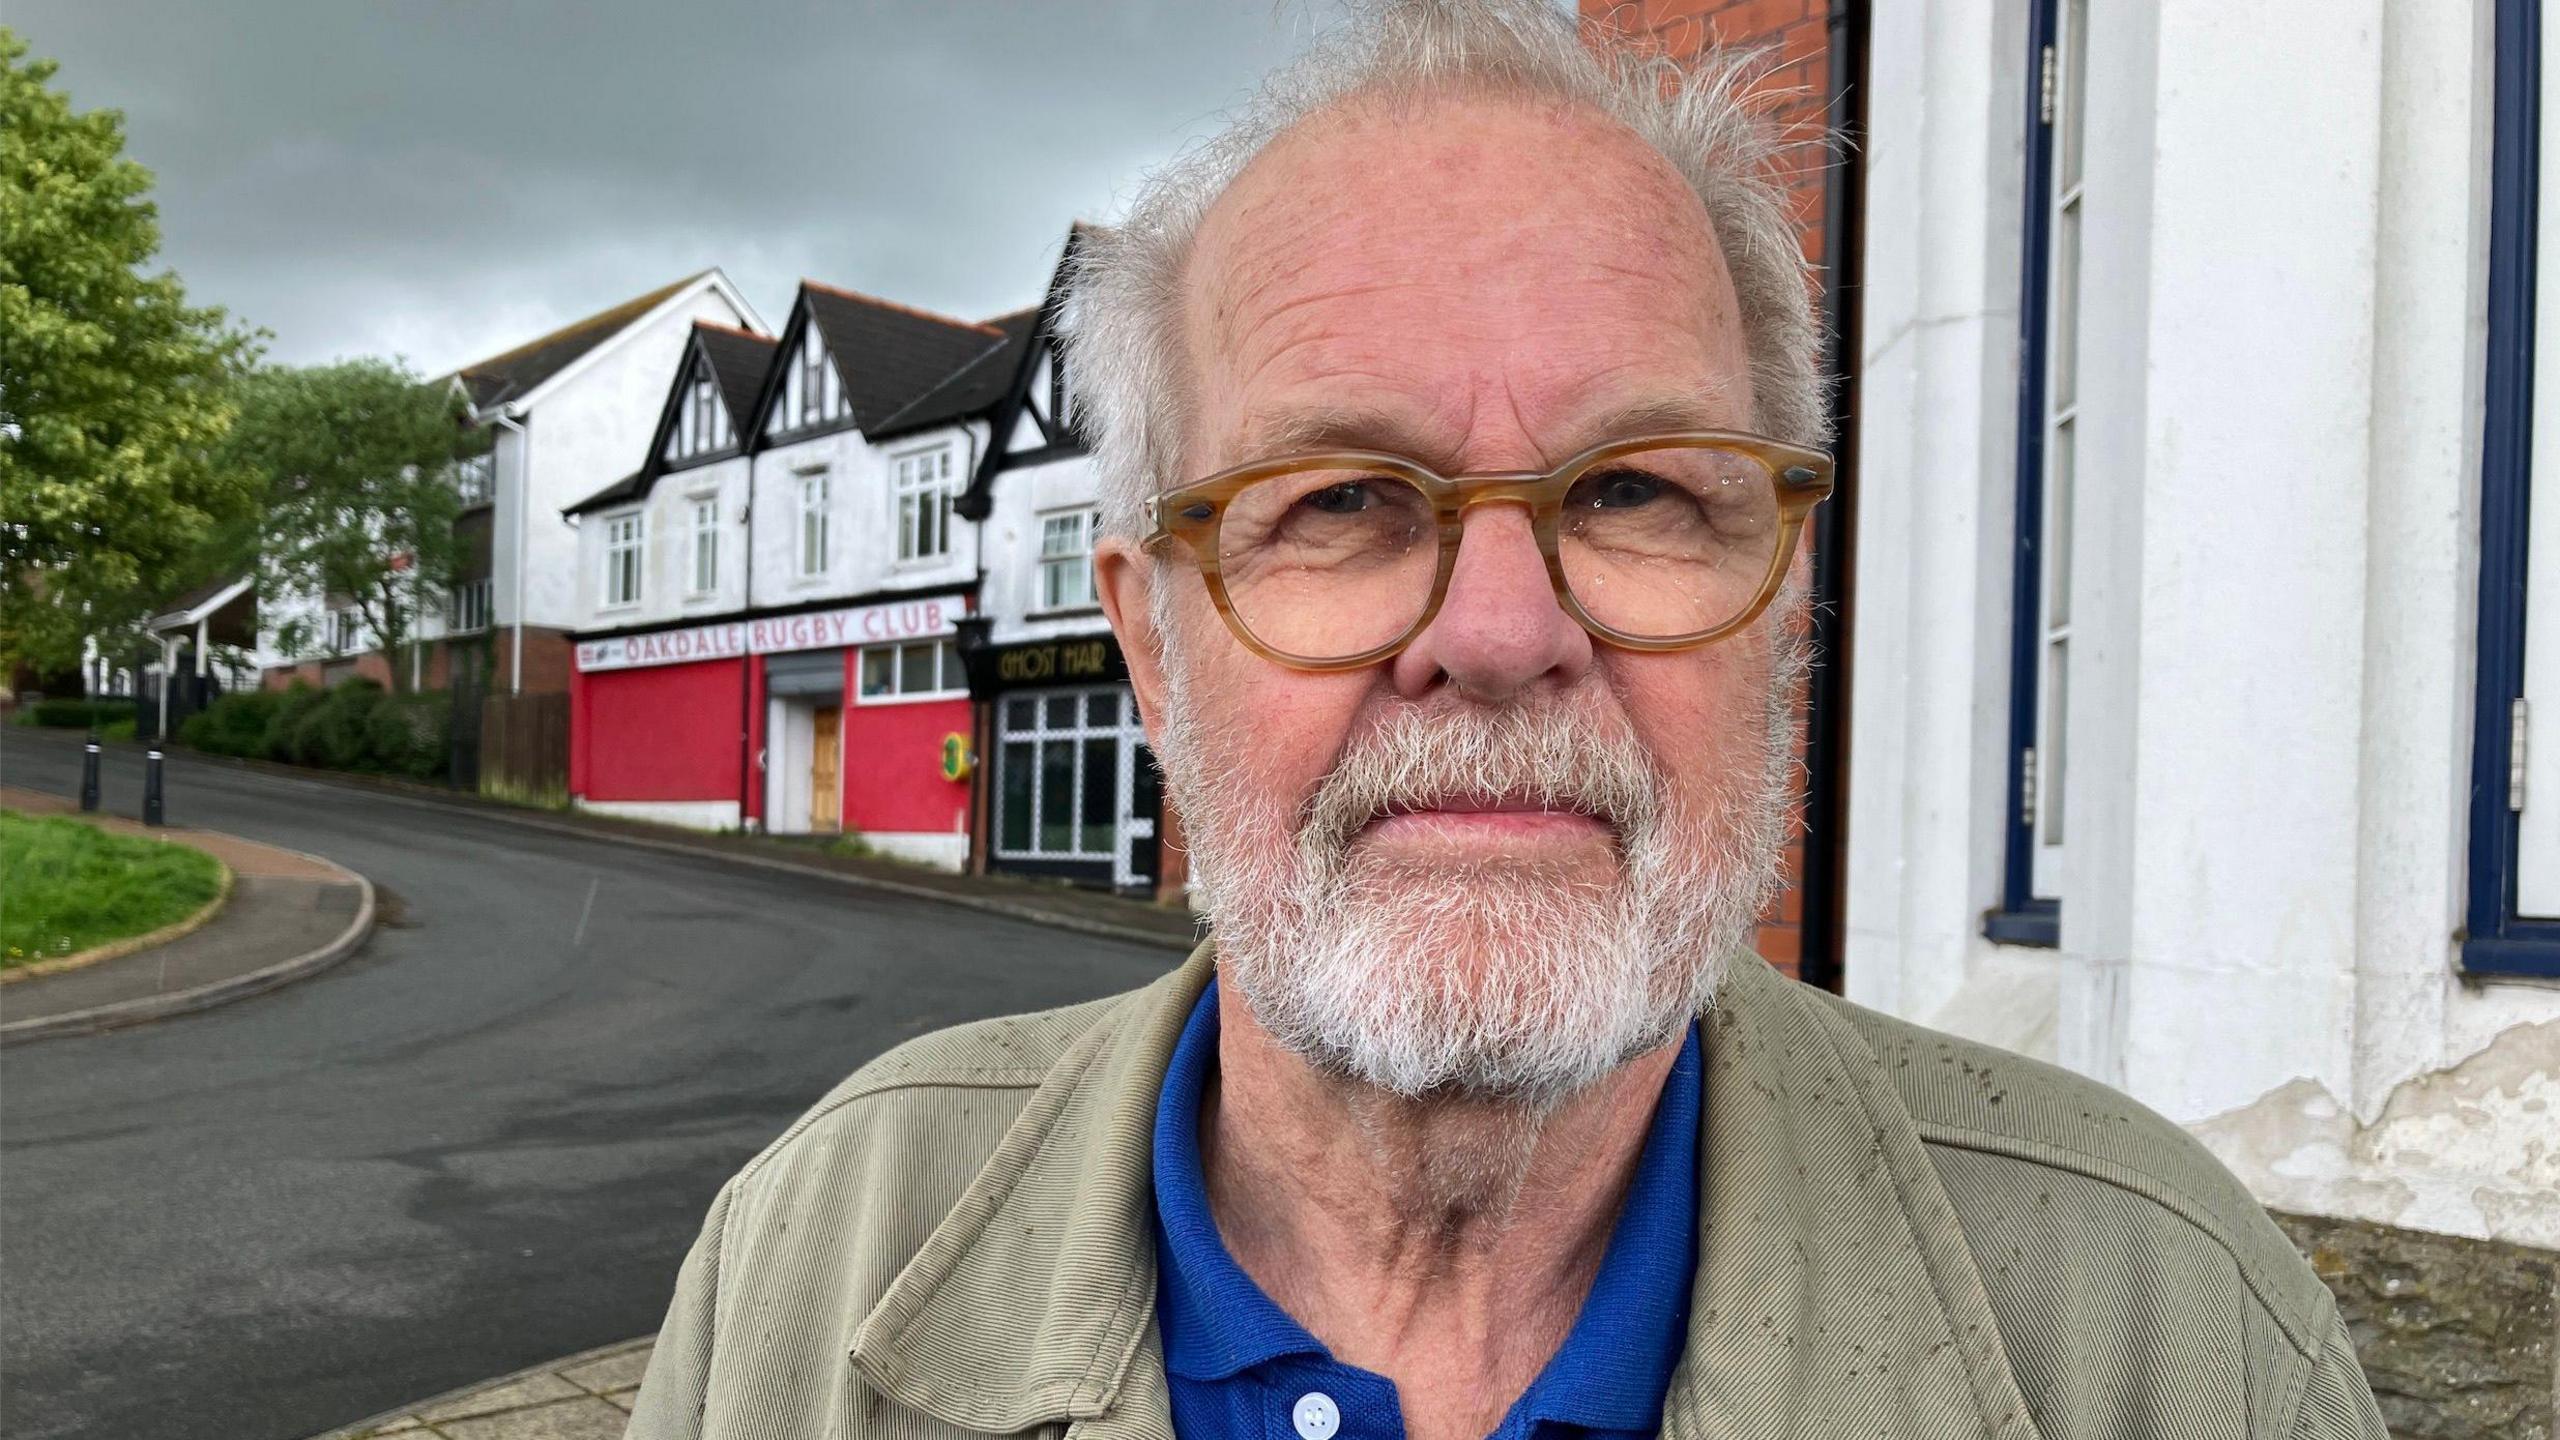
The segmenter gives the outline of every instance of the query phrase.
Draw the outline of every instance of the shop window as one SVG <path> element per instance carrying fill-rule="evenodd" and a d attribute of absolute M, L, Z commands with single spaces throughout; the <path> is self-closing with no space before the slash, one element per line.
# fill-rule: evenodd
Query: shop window
<path fill-rule="evenodd" d="M 945 639 L 866 647 L 860 654 L 859 694 L 864 702 L 965 697 L 968 688 L 955 640 Z"/>
<path fill-rule="evenodd" d="M 1000 710 L 1001 725 L 998 748 L 996 854 L 1006 858 L 1110 861 L 1115 858 L 1123 785 L 1122 752 L 1130 740 L 1119 690 L 1067 691 L 1008 698 Z"/>
<path fill-rule="evenodd" d="M 609 517 L 606 522 L 604 589 L 606 605 L 610 607 L 638 604 L 642 595 L 645 515 L 636 512 Z"/>
<path fill-rule="evenodd" d="M 2540 104 L 2540 79 L 2553 58 L 2539 0 L 2499 0 L 2496 17 L 2486 382 L 2468 904 L 2461 965 L 2469 973 L 2560 978 L 2560 477 L 2560 334 L 2560 224 L 2536 222 L 2547 157 L 2560 148 Z"/>
<path fill-rule="evenodd" d="M 2070 751 L 2068 687 L 2074 464 L 2079 420 L 2076 353 L 2083 195 L 2082 132 L 2086 0 L 2032 0 L 2029 17 L 2026 205 L 2022 238 L 2021 375 L 2014 518 L 2008 762 L 2000 903 L 1986 919 L 1986 933 L 1997 942 L 2050 946 L 2057 943 L 2066 837 L 2065 786 Z"/>
<path fill-rule="evenodd" d="M 822 576 L 828 571 L 832 556 L 831 483 L 826 471 L 801 472 L 799 504 L 799 573 L 803 579 Z"/>
<path fill-rule="evenodd" d="M 719 566 L 719 523 L 720 507 L 716 496 L 695 498 L 691 503 L 692 537 L 689 589 L 692 595 L 707 595 L 717 590 Z"/>
<path fill-rule="evenodd" d="M 896 457 L 893 462 L 892 491 L 898 540 L 897 559 L 903 561 L 939 559 L 950 552 L 952 516 L 957 490 L 951 447 L 941 446 Z"/>
<path fill-rule="evenodd" d="M 1097 602 L 1092 557 L 1099 521 L 1098 509 L 1087 508 L 1043 517 L 1040 556 L 1041 609 L 1089 607 Z"/>

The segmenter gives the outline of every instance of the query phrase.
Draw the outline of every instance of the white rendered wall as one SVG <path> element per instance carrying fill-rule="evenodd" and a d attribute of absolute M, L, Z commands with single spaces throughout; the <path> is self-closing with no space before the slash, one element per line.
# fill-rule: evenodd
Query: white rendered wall
<path fill-rule="evenodd" d="M 954 515 L 949 553 L 937 559 L 901 563 L 896 558 L 897 526 L 890 470 L 896 456 L 940 444 L 951 447 L 956 482 L 962 484 L 983 450 L 985 424 L 974 422 L 897 438 L 875 448 L 859 431 L 849 429 L 773 446 L 753 456 L 755 494 L 751 542 L 755 556 L 751 604 L 758 607 L 784 606 L 891 590 L 916 590 L 975 581 L 979 568 L 977 526 Z M 821 466 L 829 473 L 832 520 L 829 567 L 817 576 L 800 574 L 801 473 Z"/>
<path fill-rule="evenodd" d="M 1852 707 L 1848 983 L 1854 999 L 2055 1058 L 2190 1124 L 2272 1205 L 2458 1233 L 2560 1245 L 2560 990 L 2455 979 L 2462 897 L 2476 579 L 2489 55 L 2485 2 L 2458 25 L 2378 1 L 2090 9 L 2086 235 L 2083 258 L 2067 855 L 2059 951 L 1989 946 L 1980 917 L 1997 899 L 2007 702 L 2008 572 L 2025 36 L 2021 7 L 1940 2 L 1879 13 L 1871 80 L 1861 504 Z"/>
<path fill-rule="evenodd" d="M 578 796 L 574 802 L 578 810 L 706 831 L 728 831 L 740 828 L 740 807 L 736 801 L 593 801 Z"/>
<path fill-rule="evenodd" d="M 493 533 L 495 622 L 502 627 L 522 616 L 527 624 L 566 629 L 585 624 L 579 584 L 579 536 L 561 510 L 640 468 L 695 319 L 737 326 L 744 319 L 721 291 L 708 285 L 631 327 L 599 350 L 521 416 L 530 455 L 530 490 L 514 433 L 497 428 L 497 502 Z M 521 578 L 516 570 L 519 525 L 529 537 Z"/>
<path fill-rule="evenodd" d="M 750 458 L 736 456 L 662 474 L 643 503 L 576 516 L 573 529 L 577 551 L 571 580 L 578 600 L 577 630 L 680 623 L 743 609 L 746 584 L 746 513 Z M 642 592 L 638 604 L 608 607 L 604 602 L 607 523 L 610 518 L 636 511 L 646 515 Z M 707 498 L 720 506 L 717 585 L 705 595 L 691 594 L 694 503 Z"/>
<path fill-rule="evenodd" d="M 1093 505 L 1099 485 L 1091 459 L 1080 456 L 1006 470 L 994 479 L 990 517 L 984 525 L 986 577 L 980 603 L 992 620 L 989 639 L 994 645 L 1103 632 L 1108 627 L 1098 604 L 1059 610 L 1042 608 L 1040 557 L 1043 516 Z"/>

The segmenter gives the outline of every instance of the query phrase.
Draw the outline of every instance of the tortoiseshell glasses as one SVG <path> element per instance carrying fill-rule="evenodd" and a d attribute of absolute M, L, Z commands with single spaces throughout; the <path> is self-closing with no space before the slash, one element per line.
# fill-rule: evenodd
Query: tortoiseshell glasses
<path fill-rule="evenodd" d="M 1446 596 L 1469 507 L 1503 502 L 1526 505 L 1559 605 L 1597 639 L 1629 650 L 1659 652 L 1702 646 L 1741 630 L 1763 612 L 1781 584 L 1807 514 L 1833 487 L 1833 461 L 1819 451 L 1742 432 L 1700 431 L 1649 436 L 1597 445 L 1550 471 L 1443 475 L 1402 456 L 1355 452 L 1298 455 L 1232 468 L 1147 500 L 1148 548 L 1179 541 L 1197 561 L 1213 602 L 1242 643 L 1267 659 L 1301 670 L 1340 671 L 1376 663 L 1399 652 L 1430 623 Z"/>

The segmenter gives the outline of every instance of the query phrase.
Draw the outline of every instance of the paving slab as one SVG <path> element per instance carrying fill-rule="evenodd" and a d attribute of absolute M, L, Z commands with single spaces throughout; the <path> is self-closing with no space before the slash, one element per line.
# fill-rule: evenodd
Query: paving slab
<path fill-rule="evenodd" d="M 653 1348 L 653 1335 L 591 1350 L 409 1405 L 314 1439 L 319 1440 L 521 1440 L 618 1440 L 628 1425 L 630 1408 Z"/>

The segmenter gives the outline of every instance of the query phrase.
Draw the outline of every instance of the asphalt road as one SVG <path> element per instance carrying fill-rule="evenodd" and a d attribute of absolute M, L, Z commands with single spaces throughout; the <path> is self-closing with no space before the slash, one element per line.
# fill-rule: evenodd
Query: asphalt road
<path fill-rule="evenodd" d="M 1078 1001 L 1144 983 L 1175 962 L 1170 952 L 1071 935 L 965 910 L 743 867 L 524 829 L 467 810 L 171 757 L 169 818 L 329 856 L 369 876 L 393 917 L 362 954 L 323 976 L 236 1005 L 120 1032 L 10 1046 L 0 1056 L 0 1431 L 15 1438 L 294 1440 L 428 1394 L 656 1328 L 684 1253 L 718 1184 L 836 1081 L 896 1042 L 960 1020 Z M 76 794 L 78 746 L 13 728 L 0 733 L 0 778 L 26 787 Z M 138 813 L 141 766 L 132 752 L 109 752 L 106 808 Z"/>

